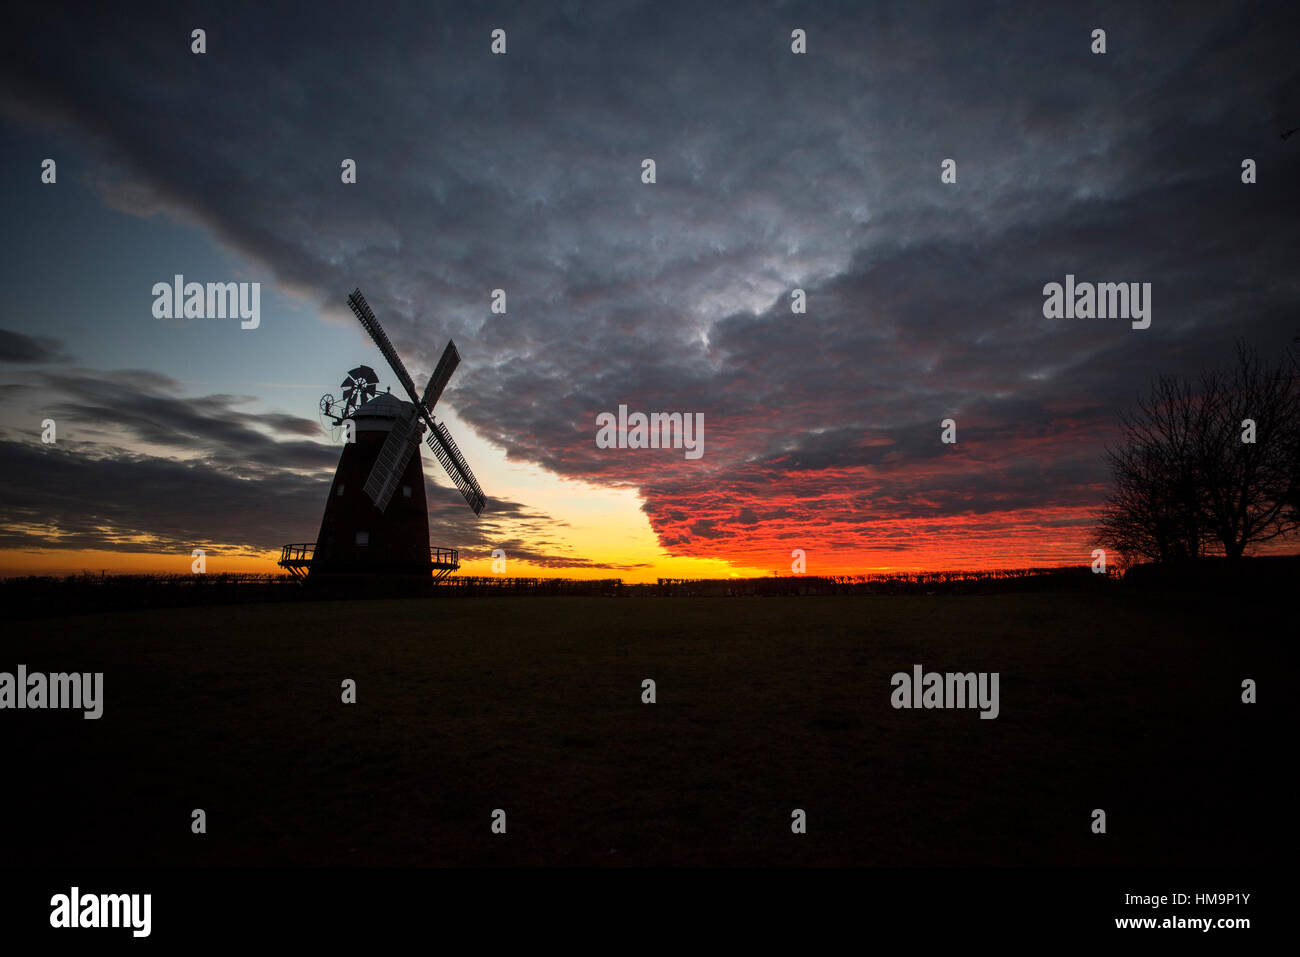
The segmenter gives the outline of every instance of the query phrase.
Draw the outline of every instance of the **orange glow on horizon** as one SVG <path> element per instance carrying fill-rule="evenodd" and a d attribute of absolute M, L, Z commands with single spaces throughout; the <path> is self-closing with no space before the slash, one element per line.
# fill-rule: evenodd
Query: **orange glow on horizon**
<path fill-rule="evenodd" d="M 192 558 L 172 553 L 14 549 L 0 551 L 0 578 L 35 576 L 63 577 L 70 575 L 191 575 Z M 594 568 L 584 565 L 540 564 L 511 559 L 504 577 L 521 578 L 620 579 L 628 583 L 651 583 L 660 578 L 717 579 L 780 576 L 791 575 L 790 563 L 777 567 L 765 568 L 713 559 L 682 557 L 668 557 L 647 567 L 623 568 Z M 810 550 L 806 576 L 902 573 L 948 570 L 977 570 L 1086 563 L 1079 562 L 1010 562 L 1003 564 L 975 564 L 955 554 L 946 560 L 939 556 L 932 562 L 913 561 L 842 563 L 819 568 L 813 559 L 816 550 Z M 286 575 L 277 565 L 279 551 L 256 554 L 228 554 L 210 549 L 206 554 L 206 574 L 229 574 Z M 492 560 L 488 557 L 461 560 L 460 576 L 493 577 Z"/>

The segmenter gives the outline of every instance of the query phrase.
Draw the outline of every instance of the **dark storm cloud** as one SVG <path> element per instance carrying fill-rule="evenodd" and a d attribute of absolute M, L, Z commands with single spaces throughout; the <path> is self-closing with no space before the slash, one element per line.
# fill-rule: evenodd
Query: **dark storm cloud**
<path fill-rule="evenodd" d="M 463 4 L 402 7 L 359 18 L 350 7 L 119 16 L 39 11 L 19 32 L 29 39 L 0 65 L 5 100 L 15 113 L 59 118 L 93 138 L 104 155 L 103 194 L 120 208 L 178 211 L 337 311 L 340 296 L 359 282 L 410 364 L 428 369 L 450 333 L 466 359 L 446 397 L 465 421 L 512 456 L 566 475 L 638 487 L 666 545 L 726 552 L 726 544 L 803 526 L 850 537 L 882 509 L 920 521 L 1034 508 L 1092 508 L 1101 493 L 1100 451 L 1116 411 L 1158 371 L 1191 372 L 1217 360 L 1240 334 L 1271 351 L 1297 332 L 1298 154 L 1276 135 L 1300 118 L 1300 73 L 1282 5 L 1184 4 L 1176 17 L 1115 2 L 1079 11 L 953 3 L 717 5 L 648 2 L 509 6 L 467 12 Z M 233 397 L 213 397 L 212 410 L 183 402 L 165 412 L 113 405 L 111 381 L 87 390 L 65 381 L 67 412 L 90 420 L 108 409 L 143 440 L 182 445 L 206 429 L 218 464 L 231 448 L 259 467 L 322 465 L 309 443 L 262 442 Z M 1154 319 L 1146 332 L 1119 322 L 1043 320 L 1041 287 L 1069 272 L 1084 280 L 1152 282 Z M 701 411 L 706 416 L 705 458 L 595 447 L 595 416 L 623 402 L 638 410 Z M 208 54 L 188 53 L 189 29 L 210 22 Z M 508 29 L 510 54 L 489 56 L 488 32 Z M 791 27 L 809 30 L 809 55 L 789 54 Z M 958 446 L 939 445 L 939 420 L 958 420 Z M 1110 53 L 1087 52 L 1092 27 L 1107 28 Z M 808 315 L 789 313 L 790 288 L 808 290 Z M 1242 157 L 1261 164 L 1257 186 L 1239 182 Z M 487 312 L 490 289 L 508 292 L 507 316 Z M 357 186 L 338 183 L 343 157 L 358 161 Z M 641 158 L 656 158 L 658 184 L 639 183 Z M 939 162 L 957 159 L 958 185 L 940 184 Z M 905 534 L 882 528 L 872 537 L 905 548 Z"/>
<path fill-rule="evenodd" d="M 563 531 L 567 524 L 544 512 L 507 499 L 490 498 L 484 513 L 476 517 L 466 509 L 464 500 L 457 490 L 432 484 L 427 480 L 431 469 L 426 465 L 426 490 L 428 501 L 431 544 L 456 544 L 461 560 L 490 559 L 493 548 L 505 548 L 510 559 L 526 559 L 550 567 L 617 567 L 596 564 L 577 557 L 565 558 L 560 556 L 566 549 L 547 538 Z M 539 546 L 550 546 L 550 551 L 539 551 Z"/>
<path fill-rule="evenodd" d="M 69 361 L 69 357 L 63 350 L 61 341 L 52 337 L 40 336 L 31 336 L 10 330 L 0 329 L 0 362 L 16 364 L 37 364 Z"/>
<path fill-rule="evenodd" d="M 252 401 L 252 397 L 223 395 L 182 397 L 179 383 L 165 375 L 144 370 L 99 371 L 75 368 L 66 372 L 38 374 L 35 379 L 41 389 L 53 397 L 44 406 L 62 428 L 123 430 L 144 443 L 201 456 L 208 466 L 243 475 L 289 469 L 314 470 L 332 469 L 337 463 L 338 448 L 318 442 L 278 440 L 267 433 L 273 431 L 303 436 L 323 436 L 319 423 L 278 413 L 266 415 L 240 411 L 239 406 Z"/>
<path fill-rule="evenodd" d="M 6 476 L 22 476 L 0 503 L 0 548 L 52 548 L 168 552 L 187 557 L 191 548 L 214 544 L 253 548 L 277 548 L 283 543 L 275 530 L 300 525 L 311 539 L 319 522 L 320 482 L 291 472 L 246 480 L 199 463 L 128 454 L 105 456 L 99 446 L 62 443 L 50 446 L 0 440 L 0 468 Z M 148 536 L 144 542 L 136 538 L 142 531 Z"/>
<path fill-rule="evenodd" d="M 0 505 L 0 547 L 187 552 L 194 545 L 213 544 L 251 550 L 278 548 L 286 537 L 312 541 L 319 525 L 322 502 L 339 456 L 339 446 L 300 439 L 276 439 L 272 435 L 323 436 L 319 423 L 277 413 L 254 414 L 239 409 L 250 397 L 223 395 L 182 397 L 180 383 L 166 375 L 145 370 L 103 371 L 72 369 L 58 373 L 28 372 L 14 388 L 58 397 L 42 406 L 59 426 L 57 445 L 0 440 L 0 471 L 8 480 L 8 491 Z M 484 557 L 502 540 L 536 539 L 563 526 L 549 516 L 508 499 L 494 499 L 476 522 L 457 491 L 429 483 L 425 471 L 433 543 L 457 543 L 463 558 Z M 119 443 L 101 436 L 101 429 L 136 440 Z M 146 443 L 155 454 L 127 451 L 127 447 Z"/>
<path fill-rule="evenodd" d="M 330 487 L 318 477 L 284 469 L 227 470 L 201 458 L 184 461 L 124 452 L 98 443 L 61 441 L 56 445 L 0 440 L 0 473 L 12 479 L 0 504 L 0 548 L 173 552 L 185 558 L 193 546 L 212 546 L 233 551 L 278 549 L 287 537 L 314 541 L 324 497 Z M 457 492 L 428 484 L 432 543 L 457 542 L 462 559 L 487 556 L 497 540 L 554 529 L 556 523 L 543 514 L 511 501 L 495 501 L 480 523 L 464 520 L 465 504 Z"/>

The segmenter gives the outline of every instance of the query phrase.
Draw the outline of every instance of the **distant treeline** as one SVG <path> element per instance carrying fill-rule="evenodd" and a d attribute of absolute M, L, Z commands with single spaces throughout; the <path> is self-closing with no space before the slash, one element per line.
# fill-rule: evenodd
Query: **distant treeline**
<path fill-rule="evenodd" d="M 9 617 L 22 618 L 106 611 L 266 602 L 415 597 L 465 597 L 490 595 L 616 597 L 746 596 L 953 593 L 993 590 L 1077 589 L 1104 585 L 1105 577 L 1091 574 L 1088 565 L 1071 568 L 998 570 L 983 572 L 946 572 L 818 577 L 809 576 L 706 580 L 661 579 L 652 584 L 628 584 L 618 579 L 514 578 L 499 576 L 455 576 L 439 582 L 405 579 L 331 579 L 303 582 L 286 575 L 223 574 L 105 575 L 12 578 L 0 580 L 0 598 Z"/>
<path fill-rule="evenodd" d="M 654 586 L 631 586 L 651 589 L 650 593 L 669 596 L 879 595 L 914 594 L 968 594 L 1025 591 L 1072 591 L 1101 588 L 1118 581 L 1114 577 L 1093 573 L 1089 565 L 1067 567 L 868 574 L 829 576 L 798 576 L 739 579 L 661 579 Z"/>
<path fill-rule="evenodd" d="M 1123 576 L 1095 574 L 1088 565 L 1066 567 L 820 576 L 780 576 L 740 579 L 660 579 L 655 583 L 629 584 L 617 579 L 524 578 L 457 576 L 438 582 L 408 579 L 298 580 L 286 575 L 145 575 L 37 577 L 0 579 L 0 599 L 9 619 L 107 611 L 265 602 L 430 597 L 516 596 L 651 597 L 757 597 L 835 595 L 942 595 L 1077 591 L 1122 588 L 1143 591 L 1185 590 L 1235 592 L 1253 589 L 1290 589 L 1300 582 L 1300 556 L 1245 558 L 1233 563 L 1212 559 L 1183 563 L 1135 566 Z"/>

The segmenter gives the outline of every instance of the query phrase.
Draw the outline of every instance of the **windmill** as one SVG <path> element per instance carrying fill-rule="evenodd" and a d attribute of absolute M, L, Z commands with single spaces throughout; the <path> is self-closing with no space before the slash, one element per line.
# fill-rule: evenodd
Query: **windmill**
<path fill-rule="evenodd" d="M 487 500 L 445 425 L 433 419 L 433 410 L 461 359 L 453 341 L 449 341 L 422 394 L 417 393 L 414 382 L 359 288 L 348 297 L 348 305 L 379 348 L 410 402 L 388 392 L 377 393 L 378 377 L 370 366 L 360 365 L 350 371 L 341 384 L 341 401 L 328 394 L 321 398 L 320 411 L 338 429 L 351 422 L 354 440 L 345 444 L 330 492 L 316 543 L 284 546 L 279 564 L 297 577 L 328 575 L 427 575 L 431 569 L 439 580 L 459 567 L 455 550 L 428 547 L 428 518 L 419 445 L 422 436 L 475 515 L 481 514 Z"/>

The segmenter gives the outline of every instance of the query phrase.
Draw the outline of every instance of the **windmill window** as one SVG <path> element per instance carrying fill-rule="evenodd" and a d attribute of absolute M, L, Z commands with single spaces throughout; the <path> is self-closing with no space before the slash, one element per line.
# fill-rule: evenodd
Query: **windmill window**
<path fill-rule="evenodd" d="M 403 497 L 408 499 L 412 497 L 412 490 L 410 486 L 403 486 L 402 491 Z"/>
<path fill-rule="evenodd" d="M 369 535 L 368 531 L 357 531 L 355 538 L 355 543 L 358 545 L 369 545 Z"/>
<path fill-rule="evenodd" d="M 341 497 L 344 495 L 345 484 L 339 484 L 336 489 L 336 496 Z"/>

